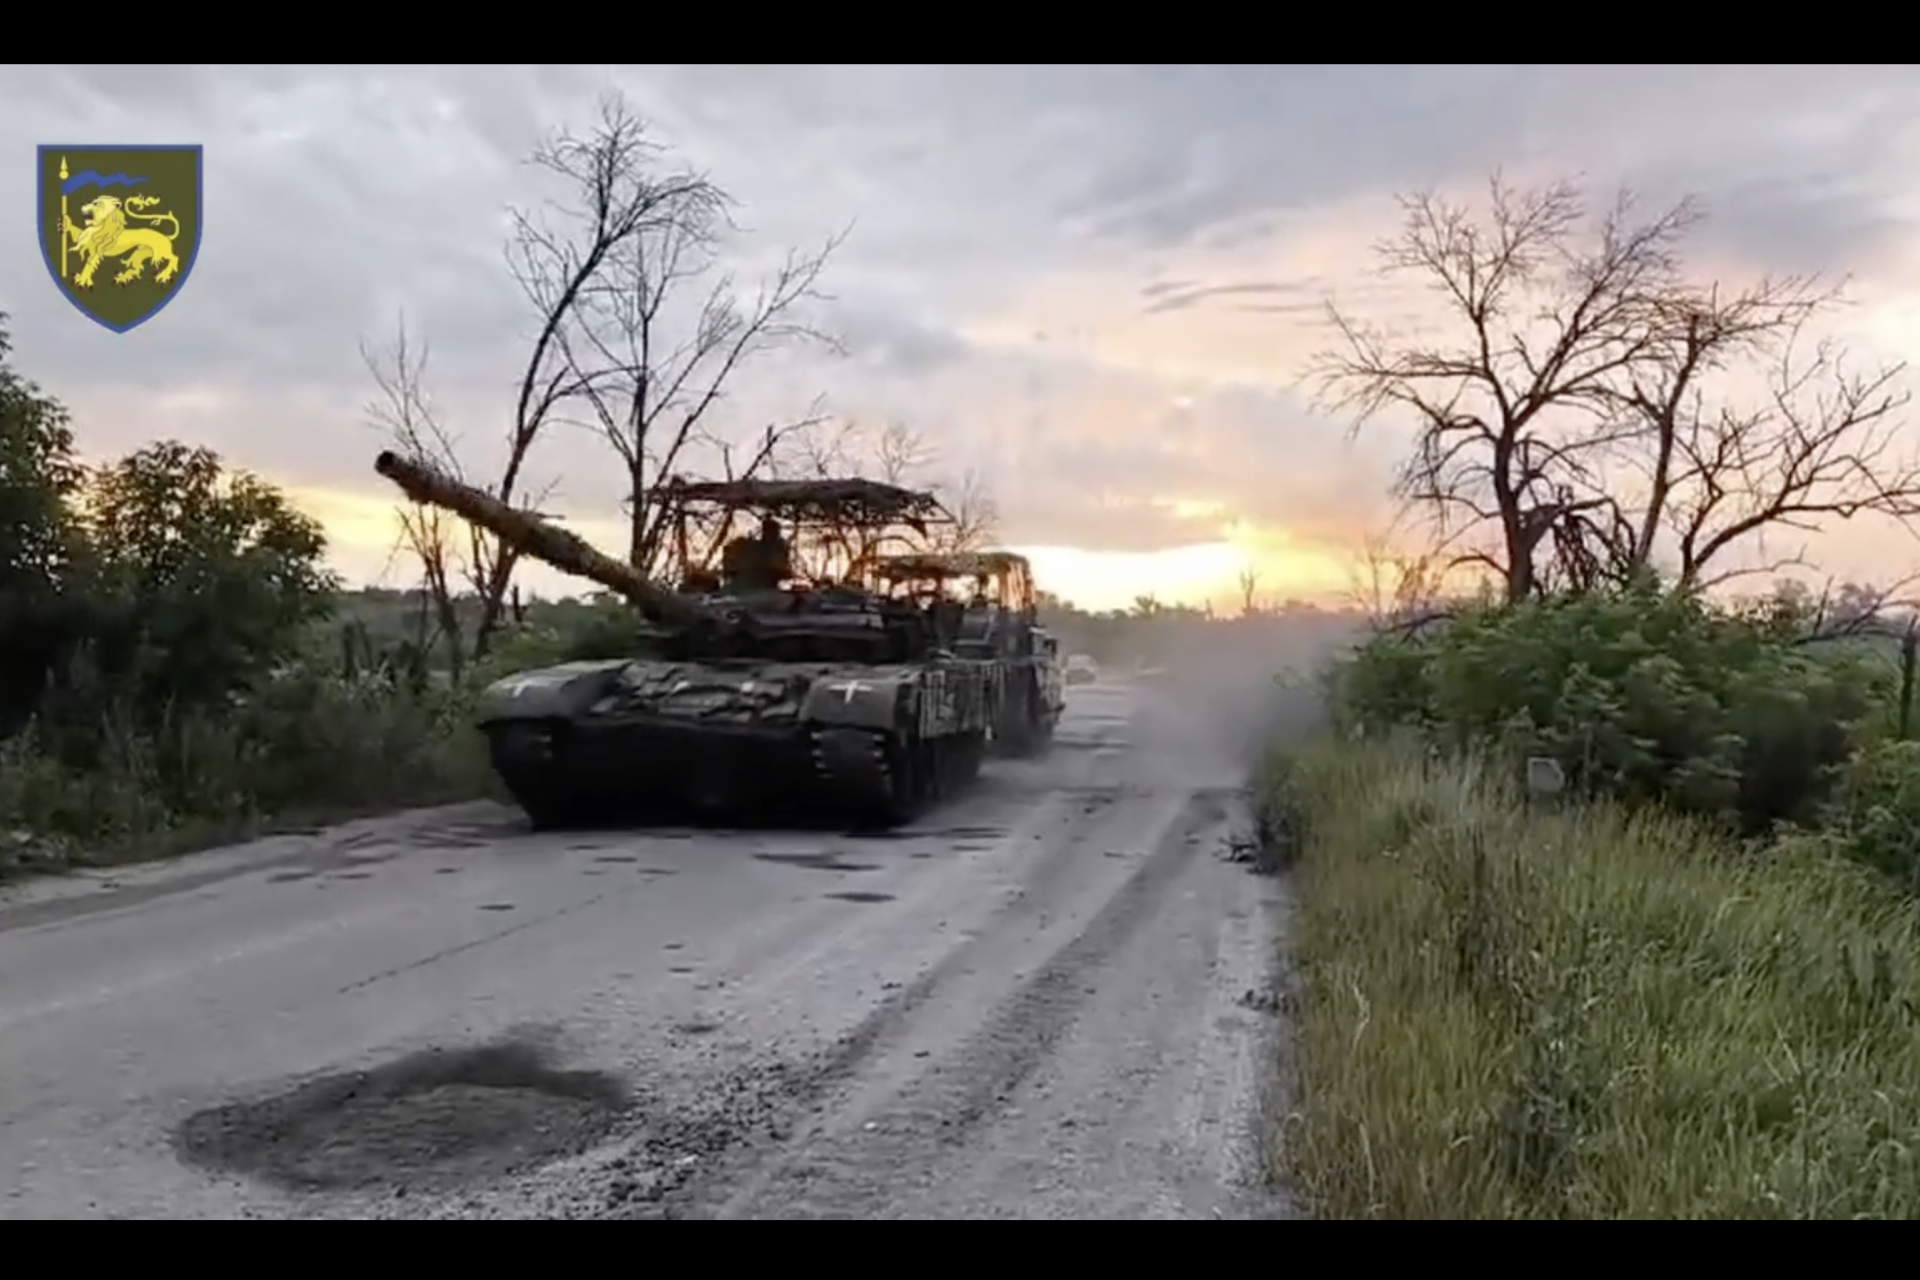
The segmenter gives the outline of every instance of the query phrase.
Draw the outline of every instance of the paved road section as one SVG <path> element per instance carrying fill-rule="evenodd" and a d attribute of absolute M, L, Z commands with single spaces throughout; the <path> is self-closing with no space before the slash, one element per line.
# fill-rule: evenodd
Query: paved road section
<path fill-rule="evenodd" d="M 975 792 L 900 833 L 651 831 L 530 834 L 515 812 L 479 803 L 259 842 L 136 872 L 24 884 L 0 899 L 0 1218 L 513 1217 L 1232 1218 L 1286 1216 L 1286 1204 L 1264 1188 L 1262 1092 L 1279 1049 L 1273 972 L 1284 887 L 1233 861 L 1238 771 L 1163 694 L 1116 685 L 1075 686 L 1057 749 L 1046 761 L 994 764 Z"/>

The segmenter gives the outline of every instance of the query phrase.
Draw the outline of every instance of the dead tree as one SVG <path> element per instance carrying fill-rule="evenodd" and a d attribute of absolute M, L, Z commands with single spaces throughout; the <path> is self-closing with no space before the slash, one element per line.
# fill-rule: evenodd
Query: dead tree
<path fill-rule="evenodd" d="M 1259 575 L 1255 569 L 1248 567 L 1239 572 L 1237 581 L 1241 597 L 1241 616 L 1250 618 L 1260 612 L 1258 597 Z"/>
<path fill-rule="evenodd" d="M 596 127 L 584 136 L 561 130 L 534 152 L 535 166 L 560 182 L 566 194 L 540 215 L 516 210 L 507 250 L 508 265 L 535 312 L 535 335 L 522 370 L 506 432 L 505 455 L 496 481 L 482 485 L 502 501 L 522 506 L 545 495 L 527 493 L 524 473 L 529 455 L 542 433 L 583 390 L 565 350 L 564 336 L 613 258 L 632 240 L 671 219 L 683 201 L 697 196 L 704 179 L 691 171 L 664 166 L 643 125 L 615 99 L 603 103 Z M 476 530 L 470 534 L 467 569 L 476 592 L 479 614 L 472 631 L 471 654 L 483 655 L 508 610 L 517 554 Z M 430 452 L 443 464 L 456 462 L 444 436 Z"/>
<path fill-rule="evenodd" d="M 1624 195 L 1597 224 L 1589 224 L 1580 189 L 1568 183 L 1517 191 L 1495 177 L 1487 207 L 1479 212 L 1428 193 L 1406 198 L 1402 232 L 1377 248 L 1384 274 L 1417 280 L 1445 309 L 1442 334 L 1395 334 L 1329 305 L 1336 343 L 1313 364 L 1323 405 L 1352 413 L 1356 430 L 1383 411 L 1412 420 L 1416 445 L 1397 477 L 1397 494 L 1432 515 L 1457 551 L 1453 564 L 1478 563 L 1496 573 L 1510 601 L 1538 590 L 1537 558 L 1557 523 L 1605 504 L 1592 490 L 1597 458 L 1638 426 L 1619 422 L 1615 394 L 1622 379 L 1657 358 L 1662 319 L 1681 282 L 1674 248 L 1699 215 L 1690 201 L 1641 221 Z"/>
<path fill-rule="evenodd" d="M 998 507 L 984 478 L 978 470 L 968 467 L 953 478 L 940 475 L 940 451 L 924 434 L 902 423 L 892 423 L 876 431 L 854 422 L 843 422 L 834 429 L 809 438 L 802 453 L 804 469 L 813 476 L 862 475 L 904 487 L 933 491 L 952 518 L 951 522 L 929 527 L 919 544 L 929 551 L 962 551 L 983 549 L 991 542 L 998 524 Z M 823 553 L 837 561 L 856 565 L 875 554 L 884 531 L 852 527 L 822 532 Z"/>
<path fill-rule="evenodd" d="M 1662 359 L 1623 392 L 1623 410 L 1642 430 L 1638 452 L 1646 479 L 1644 505 L 1630 516 L 1616 503 L 1614 525 L 1631 529 L 1626 566 L 1641 571 L 1653 565 L 1660 533 L 1671 536 L 1679 586 L 1703 590 L 1751 573 L 1774 573 L 1804 559 L 1766 546 L 1771 534 L 1814 532 L 1824 521 L 1874 514 L 1905 522 L 1920 514 L 1920 458 L 1898 440 L 1910 394 L 1902 385 L 1903 363 L 1854 371 L 1836 342 L 1803 340 L 1806 332 L 1842 301 L 1838 293 L 1801 278 L 1764 282 L 1726 303 L 1707 293 L 1676 324 Z M 1733 564 L 1729 554 L 1750 546 L 1764 557 L 1760 563 Z M 1743 395 L 1740 373 L 1759 389 Z"/>
<path fill-rule="evenodd" d="M 1398 544 L 1405 534 L 1396 526 L 1366 537 L 1351 573 L 1348 603 L 1362 614 L 1376 629 L 1415 629 L 1447 615 L 1442 602 L 1442 571 L 1439 551 L 1411 551 Z"/>
<path fill-rule="evenodd" d="M 937 549 L 947 551 L 969 551 L 987 548 L 996 539 L 999 523 L 999 507 L 984 475 L 975 468 L 966 468 L 954 481 L 933 486 L 954 519 L 951 524 L 937 527 L 932 531 L 932 541 Z"/>
<path fill-rule="evenodd" d="M 670 512 L 650 498 L 658 479 L 684 469 L 693 450 L 718 455 L 730 478 L 751 478 L 769 466 L 789 440 L 818 421 L 813 414 L 763 429 L 744 451 L 722 431 L 714 413 L 736 375 L 759 356 L 780 346 L 809 345 L 838 350 L 838 342 L 815 325 L 808 314 L 826 265 L 843 237 L 833 237 L 816 252 L 791 252 L 767 278 L 749 289 L 721 264 L 721 251 L 735 228 L 732 197 L 708 178 L 676 169 L 661 177 L 665 153 L 637 142 L 642 128 L 617 102 L 606 107 L 602 127 L 561 171 L 589 193 L 603 183 L 656 196 L 647 218 L 606 249 L 553 333 L 555 380 L 618 456 L 625 480 L 629 563 L 653 573 L 666 547 Z M 572 245 L 554 240 L 522 223 L 518 261 L 523 284 L 538 297 L 558 296 L 580 255 Z"/>
<path fill-rule="evenodd" d="M 403 315 L 398 324 L 395 338 L 384 356 L 376 353 L 363 339 L 360 352 L 376 385 L 376 396 L 366 406 L 366 418 L 396 449 L 429 462 L 464 480 L 454 441 L 437 412 L 426 387 L 428 347 L 411 341 Z M 424 639 L 423 648 L 437 641 L 443 645 L 456 681 L 464 669 L 467 641 L 456 601 L 462 586 L 477 590 L 485 580 L 474 571 L 479 563 L 477 531 L 434 507 L 415 504 L 398 509 L 402 542 L 420 567 L 422 589 L 432 610 L 436 634 Z"/>
<path fill-rule="evenodd" d="M 1898 448 L 1903 365 L 1854 372 L 1835 343 L 1802 340 L 1842 301 L 1838 292 L 1809 277 L 1766 278 L 1739 292 L 1686 279 L 1678 257 L 1679 242 L 1701 217 L 1691 200 L 1637 223 L 1624 196 L 1587 236 L 1578 191 L 1567 183 L 1516 194 L 1495 181 L 1490 210 L 1480 217 L 1427 196 L 1410 199 L 1402 237 L 1381 249 L 1385 268 L 1421 277 L 1446 306 L 1449 336 L 1436 342 L 1396 341 L 1333 310 L 1340 345 L 1317 362 L 1324 398 L 1366 419 L 1382 411 L 1401 410 L 1417 422 L 1416 447 L 1398 477 L 1400 494 L 1469 545 L 1453 559 L 1491 566 L 1513 601 L 1541 588 L 1582 590 L 1669 570 L 1683 589 L 1706 589 L 1746 573 L 1777 571 L 1800 557 L 1772 555 L 1762 564 L 1730 565 L 1735 550 L 1767 548 L 1768 536 L 1872 512 L 1904 522 L 1920 514 L 1920 459 Z"/>

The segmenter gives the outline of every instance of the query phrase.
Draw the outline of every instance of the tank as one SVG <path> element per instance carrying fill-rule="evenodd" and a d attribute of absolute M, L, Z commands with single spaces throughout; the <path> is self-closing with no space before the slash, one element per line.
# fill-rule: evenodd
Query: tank
<path fill-rule="evenodd" d="M 1049 750 L 1064 706 L 1064 676 L 1056 639 L 1038 622 L 1037 597 L 1029 563 L 1025 557 L 1007 550 L 903 553 L 878 559 L 869 572 L 877 591 L 918 601 L 938 620 L 935 642 L 959 659 L 988 667 L 991 752 L 1007 756 L 1035 756 Z"/>
<path fill-rule="evenodd" d="M 417 460 L 385 451 L 374 465 L 413 501 L 450 511 L 492 534 L 506 547 L 623 596 L 637 608 L 634 649 L 629 656 L 517 672 L 493 683 L 481 695 L 476 718 L 500 780 L 536 825 L 545 827 L 670 812 L 719 822 L 786 811 L 883 827 L 903 823 L 964 787 L 978 772 L 989 735 L 992 704 L 989 670 L 937 646 L 935 624 L 924 608 L 849 585 L 790 584 L 771 589 L 676 590 L 662 585 L 536 514 L 512 507 Z M 862 479 L 678 486 L 673 501 L 712 500 L 730 514 L 753 509 L 922 525 L 940 512 L 931 495 Z"/>

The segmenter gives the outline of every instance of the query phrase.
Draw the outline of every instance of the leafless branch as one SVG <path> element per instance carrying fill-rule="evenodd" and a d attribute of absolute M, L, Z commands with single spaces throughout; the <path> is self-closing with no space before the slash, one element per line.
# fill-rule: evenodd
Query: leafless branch
<path fill-rule="evenodd" d="M 1872 513 L 1905 522 L 1920 514 L 1920 458 L 1900 447 L 1901 413 L 1912 397 L 1902 385 L 1904 364 L 1857 373 L 1848 368 L 1844 351 L 1831 342 L 1816 343 L 1808 358 L 1799 358 L 1801 331 L 1812 312 L 1782 323 L 1764 401 L 1752 409 L 1700 407 L 1671 424 L 1674 450 L 1670 523 L 1678 540 L 1681 583 L 1705 587 L 1744 571 L 1708 572 L 1729 550 L 1785 529 L 1811 533 L 1826 521 Z"/>
<path fill-rule="evenodd" d="M 1690 201 L 1641 221 L 1624 193 L 1590 231 L 1581 190 L 1569 182 L 1518 191 L 1495 176 L 1485 210 L 1476 211 L 1428 193 L 1407 198 L 1402 232 L 1377 250 L 1384 274 L 1415 277 L 1443 303 L 1452 332 L 1433 341 L 1394 335 L 1330 304 L 1329 317 L 1336 341 L 1313 365 L 1323 405 L 1352 413 L 1356 429 L 1383 412 L 1409 419 L 1416 429 L 1416 447 L 1397 479 L 1401 499 L 1432 511 L 1446 534 L 1492 528 L 1493 543 L 1474 551 L 1499 570 L 1509 599 L 1524 598 L 1538 586 L 1536 556 L 1558 522 L 1601 504 L 1575 493 L 1593 478 L 1592 459 L 1627 435 L 1611 412 L 1613 383 L 1656 356 L 1661 306 L 1678 284 L 1677 242 L 1700 216 Z"/>
<path fill-rule="evenodd" d="M 412 456 L 426 459 L 460 477 L 455 441 L 439 417 L 425 384 L 430 351 L 425 343 L 412 343 L 403 314 L 397 322 L 395 337 L 383 355 L 363 340 L 360 347 L 362 358 L 375 383 L 376 394 L 365 409 L 368 422 L 395 447 Z M 414 504 L 398 508 L 402 540 L 420 566 L 422 585 L 433 610 L 437 634 L 426 639 L 426 644 L 443 643 L 456 679 L 463 668 L 467 646 L 456 604 L 456 582 L 470 575 L 473 563 L 458 550 L 458 521 L 437 508 Z"/>
<path fill-rule="evenodd" d="M 814 253 L 791 252 L 774 272 L 748 293 L 721 263 L 721 250 L 734 227 L 732 197 L 707 178 L 683 175 L 665 180 L 643 176 L 654 154 L 636 152 L 610 161 L 630 184 L 670 193 L 645 221 L 611 247 L 579 291 L 576 304 L 553 336 L 559 365 L 558 396 L 582 403 L 592 426 L 612 447 L 626 474 L 630 563 L 652 572 L 663 554 L 670 514 L 648 500 L 657 478 L 680 470 L 692 446 L 718 451 L 732 474 L 749 475 L 775 463 L 785 442 L 813 426 L 813 414 L 768 432 L 743 456 L 713 418 L 734 377 L 757 357 L 779 347 L 808 345 L 838 351 L 838 342 L 809 319 L 810 304 L 823 299 L 818 282 L 843 237 L 834 237 Z"/>

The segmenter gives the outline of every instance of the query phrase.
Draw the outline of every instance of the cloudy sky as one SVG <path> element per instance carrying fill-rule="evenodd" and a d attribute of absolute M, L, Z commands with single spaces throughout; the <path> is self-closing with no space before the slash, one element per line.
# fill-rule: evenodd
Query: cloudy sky
<path fill-rule="evenodd" d="M 338 564 L 354 578 L 396 581 L 388 496 L 368 468 L 380 441 L 363 412 L 372 390 L 359 347 L 391 336 L 399 313 L 432 345 L 431 388 L 468 450 L 484 461 L 504 426 L 533 319 L 502 263 L 506 212 L 553 195 L 523 161 L 551 128 L 591 126 L 598 97 L 619 89 L 683 157 L 708 171 L 740 201 L 743 271 L 852 225 L 825 281 L 845 358 L 773 362 L 741 378 L 722 425 L 743 432 L 822 396 L 844 418 L 908 424 L 938 445 L 943 472 L 977 468 L 998 498 L 1002 541 L 1032 549 L 1044 585 L 1099 606 L 1151 589 L 1164 598 L 1231 597 L 1237 571 L 1252 564 L 1275 594 L 1341 592 L 1351 546 L 1386 519 L 1383 489 L 1399 441 L 1379 433 L 1349 444 L 1341 423 L 1312 414 L 1299 382 L 1323 294 L 1363 288 L 1370 244 L 1393 227 L 1396 191 L 1477 186 L 1495 166 L 1521 179 L 1580 174 L 1602 187 L 1626 180 L 1656 199 L 1697 191 L 1712 211 L 1699 254 L 1729 276 L 1802 268 L 1853 274 L 1866 341 L 1897 357 L 1920 330 L 1920 72 L 1910 68 L 1300 67 L 14 67 L 0 75 L 0 140 L 20 176 L 17 198 L 0 202 L 0 309 L 11 313 L 21 368 L 72 404 L 85 450 L 105 456 L 165 434 L 204 443 L 287 486 L 331 527 Z M 45 273 L 29 208 L 35 144 L 201 142 L 206 147 L 206 236 L 184 292 L 159 318 L 123 337 L 72 311 Z M 605 445 L 582 431 L 556 431 L 531 466 L 580 530 L 618 550 L 618 493 Z M 1822 547 L 1842 571 L 1896 568 L 1913 550 L 1853 532 Z"/>

